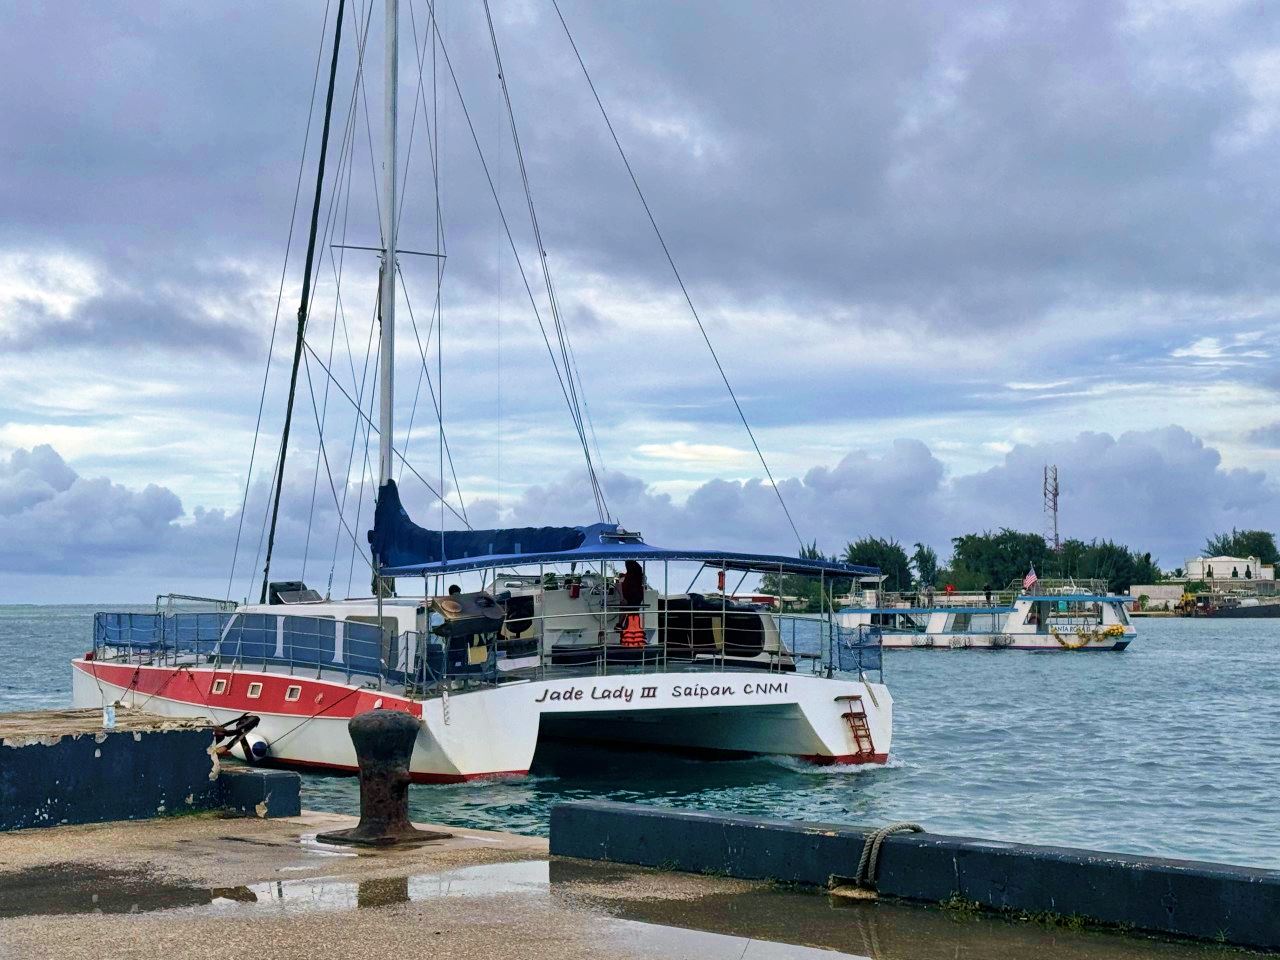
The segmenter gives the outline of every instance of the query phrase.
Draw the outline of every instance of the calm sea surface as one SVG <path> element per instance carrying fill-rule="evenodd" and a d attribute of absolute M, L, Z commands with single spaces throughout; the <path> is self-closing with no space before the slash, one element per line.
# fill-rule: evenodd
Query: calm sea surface
<path fill-rule="evenodd" d="M 752 814 L 875 824 L 904 819 L 919 821 L 930 831 L 1280 867 L 1280 621 L 1144 620 L 1135 643 L 1124 654 L 1059 654 L 909 651 L 886 654 L 886 678 L 896 702 L 893 760 L 887 768 L 821 768 L 765 759 L 709 762 L 648 753 L 560 748 L 540 753 L 531 776 L 518 780 L 412 788 L 415 819 L 543 834 L 550 805 L 565 798 L 606 798 Z M 69 658 L 90 646 L 92 607 L 0 607 L 0 711 L 67 705 L 70 697 Z M 352 778 L 306 776 L 304 806 L 354 813 L 359 793 Z"/>

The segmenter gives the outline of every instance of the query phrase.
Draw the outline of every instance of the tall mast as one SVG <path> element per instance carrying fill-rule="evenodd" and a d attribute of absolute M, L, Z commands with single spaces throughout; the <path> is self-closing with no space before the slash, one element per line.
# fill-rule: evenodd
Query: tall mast
<path fill-rule="evenodd" d="M 380 343 L 379 492 L 392 475 L 393 408 L 394 386 L 394 345 L 396 286 L 396 255 L 398 229 L 397 170 L 398 32 L 398 0 L 385 0 L 385 56 L 383 194 L 382 210 L 384 247 L 381 274 L 380 307 L 381 332 Z"/>

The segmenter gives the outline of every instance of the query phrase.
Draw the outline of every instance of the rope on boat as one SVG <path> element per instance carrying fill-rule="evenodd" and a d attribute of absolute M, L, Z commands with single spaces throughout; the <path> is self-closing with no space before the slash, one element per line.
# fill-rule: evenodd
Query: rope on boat
<path fill-rule="evenodd" d="M 894 834 L 905 832 L 924 832 L 924 828 L 916 822 L 896 822 L 874 830 L 865 837 L 858 867 L 854 877 L 855 886 L 870 889 L 875 888 L 880 850 L 885 839 Z"/>

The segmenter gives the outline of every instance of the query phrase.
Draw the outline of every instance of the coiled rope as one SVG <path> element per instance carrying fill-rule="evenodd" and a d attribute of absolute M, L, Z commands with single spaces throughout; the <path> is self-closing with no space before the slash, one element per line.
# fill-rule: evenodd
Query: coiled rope
<path fill-rule="evenodd" d="M 856 886 L 871 889 L 875 887 L 880 849 L 885 839 L 894 834 L 904 832 L 924 832 L 924 827 L 912 822 L 896 822 L 877 829 L 866 836 L 854 881 Z"/>

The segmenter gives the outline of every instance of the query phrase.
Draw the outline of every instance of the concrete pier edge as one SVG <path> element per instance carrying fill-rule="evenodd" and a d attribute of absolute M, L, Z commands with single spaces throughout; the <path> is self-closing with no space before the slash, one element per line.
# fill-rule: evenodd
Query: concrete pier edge
<path fill-rule="evenodd" d="M 296 773 L 217 762 L 212 754 L 215 739 L 210 721 L 165 719 L 134 710 L 120 715 L 120 726 L 103 730 L 98 710 L 61 710 L 0 714 L 0 832 L 27 828 L 140 819 L 216 811 L 253 817 L 290 817 L 301 811 L 301 779 Z"/>
<path fill-rule="evenodd" d="M 1054 914 L 1118 928 L 1280 951 L 1280 871 L 1197 861 L 1138 856 L 923 833 L 903 833 L 886 838 L 881 848 L 875 887 L 881 896 L 938 903 L 961 901 L 995 911 Z M 550 854 L 673 870 L 825 887 L 855 875 L 865 839 L 875 829 L 839 824 L 775 820 L 602 801 L 558 803 L 551 811 Z"/>

